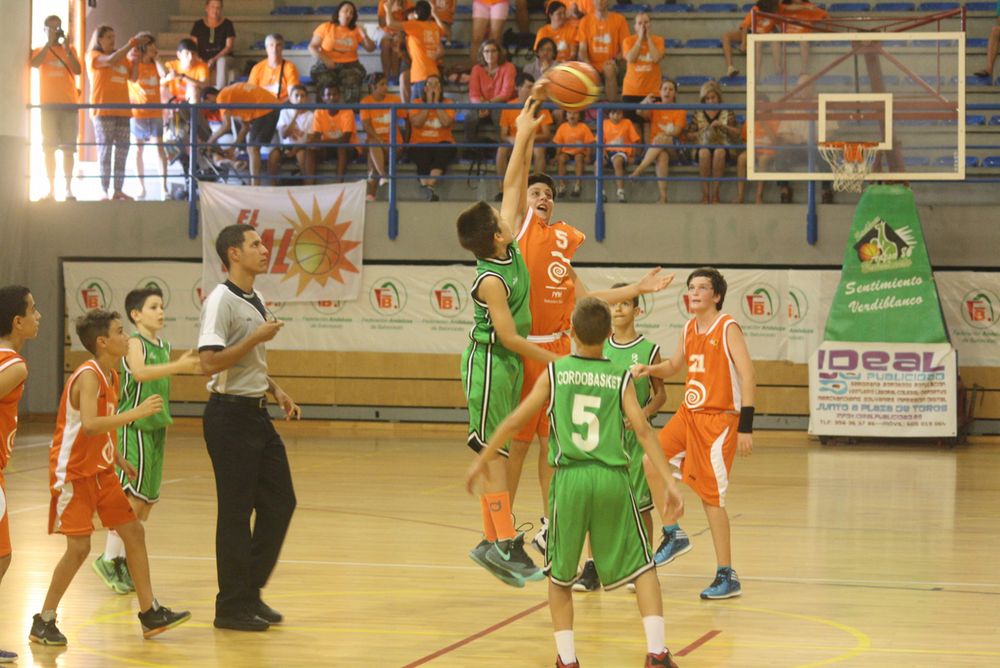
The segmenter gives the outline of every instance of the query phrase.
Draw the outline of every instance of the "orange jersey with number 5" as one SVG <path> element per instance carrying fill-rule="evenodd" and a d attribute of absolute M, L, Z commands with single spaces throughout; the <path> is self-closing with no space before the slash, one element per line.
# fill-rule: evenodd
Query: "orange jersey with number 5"
<path fill-rule="evenodd" d="M 575 301 L 575 285 L 569 275 L 570 262 L 576 251 L 586 238 L 584 234 L 563 221 L 558 221 L 550 225 L 529 209 L 517 240 L 529 272 L 531 282 L 530 301 L 530 310 L 532 318 L 531 335 L 548 335 L 568 330 Z"/>
<path fill-rule="evenodd" d="M 14 439 L 17 429 L 18 413 L 18 405 L 24 390 L 23 382 L 5 396 L 0 397 L 0 474 L 5 469 L 11 455 Z M 25 360 L 15 351 L 7 348 L 0 348 L 0 372 L 19 364 L 24 364 Z"/>
<path fill-rule="evenodd" d="M 77 368 L 67 381 L 60 401 L 55 432 L 50 451 L 50 483 L 53 489 L 61 489 L 66 481 L 94 476 L 105 470 L 114 470 L 114 451 L 116 447 L 116 430 L 90 436 L 84 433 L 79 407 L 73 408 L 71 401 L 71 393 L 73 385 L 83 373 L 95 373 L 100 381 L 97 402 L 97 416 L 102 417 L 114 415 L 117 409 L 119 390 L 119 379 L 116 371 L 111 370 L 111 377 L 107 378 L 95 360 L 89 360 Z"/>
<path fill-rule="evenodd" d="M 709 413 L 738 412 L 741 407 L 741 401 L 739 381 L 726 338 L 729 327 L 740 327 L 733 317 L 721 312 L 705 332 L 698 332 L 697 321 L 693 318 L 685 324 L 683 350 L 688 369 L 684 393 L 684 406 L 692 411 Z"/>

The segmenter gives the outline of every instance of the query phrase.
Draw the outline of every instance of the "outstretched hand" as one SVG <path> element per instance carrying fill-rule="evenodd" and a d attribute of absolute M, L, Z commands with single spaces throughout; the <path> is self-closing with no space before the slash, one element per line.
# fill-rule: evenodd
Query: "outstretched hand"
<path fill-rule="evenodd" d="M 533 136 L 543 124 L 543 119 L 537 115 L 541 107 L 542 100 L 530 96 L 525 102 L 524 106 L 521 111 L 516 120 L 516 129 L 518 134 L 523 133 L 529 133 Z"/>
<path fill-rule="evenodd" d="M 671 273 L 665 276 L 657 276 L 662 268 L 656 267 L 642 277 L 637 284 L 640 294 L 645 294 L 662 291 L 670 285 L 675 277 L 675 273 Z"/>

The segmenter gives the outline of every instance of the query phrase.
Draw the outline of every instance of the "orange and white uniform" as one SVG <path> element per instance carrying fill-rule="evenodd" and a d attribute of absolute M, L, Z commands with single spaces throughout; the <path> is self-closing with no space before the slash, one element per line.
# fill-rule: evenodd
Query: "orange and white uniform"
<path fill-rule="evenodd" d="M 741 24 L 741 28 L 747 33 L 755 32 L 757 34 L 762 34 L 775 32 L 778 26 L 776 21 L 771 18 L 763 16 L 757 16 L 756 21 L 756 30 L 754 30 L 754 15 L 759 13 L 758 9 L 755 5 L 745 16 Z"/>
<path fill-rule="evenodd" d="M 455 143 L 452 129 L 456 112 L 453 108 L 445 110 L 446 114 L 452 119 L 452 125 L 444 127 L 434 111 L 429 112 L 424 123 L 419 126 L 413 123 L 413 118 L 420 113 L 420 108 L 411 108 L 408 112 L 411 123 L 411 132 L 409 143 L 416 144 Z M 423 98 L 412 99 L 412 104 L 424 104 Z M 444 97 L 439 104 L 450 104 L 454 101 Z"/>
<path fill-rule="evenodd" d="M 138 66 L 137 81 L 128 81 L 130 101 L 135 105 L 160 104 L 160 76 L 155 63 L 146 63 L 140 62 Z M 162 118 L 163 109 L 144 109 L 136 107 L 132 112 L 133 118 Z"/>
<path fill-rule="evenodd" d="M 569 271 L 572 258 L 586 238 L 583 233 L 563 221 L 557 221 L 549 225 L 530 208 L 517 238 L 518 244 L 530 276 L 530 308 L 532 323 L 528 341 L 561 355 L 571 353 L 571 342 L 568 333 L 575 301 L 575 286 Z M 516 441 L 529 442 L 537 435 L 546 439 L 550 433 L 545 407 L 531 418 L 515 437 Z M 529 393 L 539 376 L 545 372 L 547 364 L 523 357 L 524 371 L 521 400 Z"/>
<path fill-rule="evenodd" d="M 651 111 L 650 123 L 652 128 L 652 139 L 661 134 L 677 137 L 677 132 L 678 128 L 682 133 L 687 124 L 687 115 L 685 110 L 664 110 L 660 109 Z"/>
<path fill-rule="evenodd" d="M 248 83 L 255 85 L 268 91 L 273 94 L 280 100 L 287 100 L 290 90 L 301 83 L 297 67 L 291 61 L 284 59 L 278 67 L 272 67 L 266 58 L 256 64 L 252 69 L 248 78 Z"/>
<path fill-rule="evenodd" d="M 76 84 L 76 79 L 68 67 L 68 55 L 67 48 L 61 45 L 51 46 L 39 68 L 39 100 L 41 104 L 75 104 L 79 102 L 79 96 Z M 33 51 L 31 55 L 32 59 L 37 56 L 44 46 Z"/>
<path fill-rule="evenodd" d="M 703 501 L 714 506 L 724 507 L 729 475 L 737 445 L 737 431 L 741 401 L 739 378 L 728 346 L 727 335 L 730 327 L 740 328 L 734 318 L 721 312 L 705 332 L 699 332 L 694 317 L 684 327 L 683 352 L 688 365 L 688 370 L 682 405 L 658 435 L 661 448 L 670 463 L 680 469 L 681 480 L 691 486 Z"/>
<path fill-rule="evenodd" d="M 9 522 L 3 473 L 11 456 L 14 438 L 16 434 L 18 417 L 17 413 L 18 405 L 24 390 L 23 382 L 5 396 L 0 397 L 0 558 L 8 555 L 12 552 L 9 529 Z M 25 364 L 25 360 L 14 350 L 4 348 L 0 348 L 0 372 L 20 364 Z"/>
<path fill-rule="evenodd" d="M 779 13 L 790 19 L 798 19 L 806 21 L 821 21 L 829 18 L 828 11 L 809 2 L 804 1 L 799 4 L 781 4 Z M 784 33 L 797 34 L 814 32 L 814 28 L 792 23 L 784 23 L 783 27 Z"/>
<path fill-rule="evenodd" d="M 265 89 L 247 82 L 229 85 L 221 90 L 216 99 L 217 104 L 276 104 L 280 101 L 274 94 Z M 248 122 L 277 110 L 261 109 L 233 109 L 228 111 L 232 115 Z"/>
<path fill-rule="evenodd" d="M 107 378 L 95 360 L 89 360 L 75 370 L 66 383 L 60 402 L 53 441 L 50 448 L 49 467 L 51 499 L 50 504 L 49 533 L 61 533 L 65 535 L 90 535 L 94 529 L 92 519 L 95 511 L 105 527 L 115 528 L 136 518 L 125 496 L 115 471 L 116 430 L 90 436 L 84 432 L 79 408 L 72 405 L 71 394 L 74 383 L 85 373 L 95 373 L 99 381 L 97 404 L 97 417 L 113 416 L 117 410 L 119 387 L 118 373 L 113 369 Z"/>

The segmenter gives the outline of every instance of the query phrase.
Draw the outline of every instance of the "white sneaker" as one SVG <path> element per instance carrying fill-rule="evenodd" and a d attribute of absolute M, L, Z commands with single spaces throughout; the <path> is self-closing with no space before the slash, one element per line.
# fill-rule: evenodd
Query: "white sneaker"
<path fill-rule="evenodd" d="M 624 189 L 619 188 L 616 192 L 618 202 L 622 203 L 626 202 L 626 197 Z"/>
<path fill-rule="evenodd" d="M 540 520 L 540 529 L 533 538 L 531 542 L 534 548 L 544 556 L 546 552 L 547 539 L 548 523 L 547 518 L 543 517 Z"/>

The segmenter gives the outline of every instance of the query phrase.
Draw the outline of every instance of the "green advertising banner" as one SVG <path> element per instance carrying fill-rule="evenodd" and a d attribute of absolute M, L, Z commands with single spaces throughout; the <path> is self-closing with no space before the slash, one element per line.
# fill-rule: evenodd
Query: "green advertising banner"
<path fill-rule="evenodd" d="M 872 185 L 865 190 L 855 211 L 839 284 L 827 319 L 824 336 L 827 341 L 870 342 L 943 343 L 949 340 L 913 194 L 908 187 L 900 185 Z"/>

